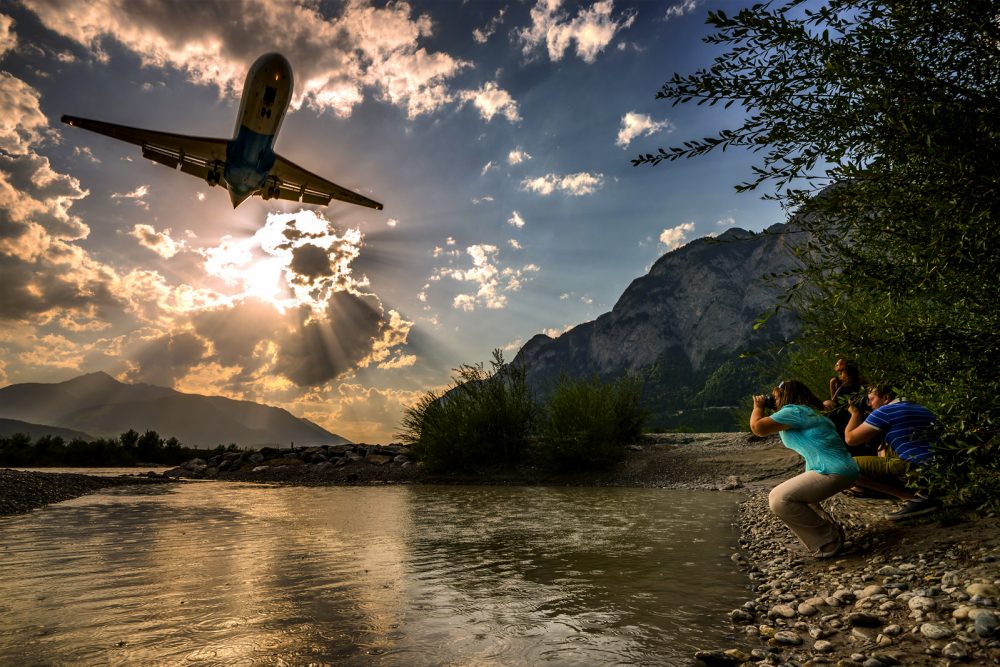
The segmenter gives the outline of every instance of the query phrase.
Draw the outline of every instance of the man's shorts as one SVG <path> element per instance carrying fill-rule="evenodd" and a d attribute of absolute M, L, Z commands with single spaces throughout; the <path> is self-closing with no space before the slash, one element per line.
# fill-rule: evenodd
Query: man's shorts
<path fill-rule="evenodd" d="M 905 488 L 908 477 L 916 472 L 917 466 L 897 457 L 859 456 L 854 459 L 858 466 L 861 475 L 882 483 Z"/>

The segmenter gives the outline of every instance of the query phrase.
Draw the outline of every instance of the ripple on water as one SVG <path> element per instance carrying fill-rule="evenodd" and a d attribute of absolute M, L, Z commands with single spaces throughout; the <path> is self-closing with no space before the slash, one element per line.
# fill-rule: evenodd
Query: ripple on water
<path fill-rule="evenodd" d="M 684 661 L 696 648 L 718 646 L 725 629 L 724 613 L 742 593 L 743 579 L 728 558 L 737 538 L 730 525 L 736 501 L 731 495 L 656 490 L 456 487 L 304 488 L 226 484 L 202 484 L 167 487 L 122 488 L 65 502 L 26 515 L 0 518 L 0 664 L 31 662 L 244 665 L 311 662 L 366 665 L 513 664 L 544 662 L 573 665 L 668 663 Z"/>

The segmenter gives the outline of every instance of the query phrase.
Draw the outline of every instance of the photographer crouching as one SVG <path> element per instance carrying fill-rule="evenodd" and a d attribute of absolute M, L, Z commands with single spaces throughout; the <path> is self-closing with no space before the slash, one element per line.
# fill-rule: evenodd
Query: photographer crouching
<path fill-rule="evenodd" d="M 805 461 L 805 472 L 778 485 L 769 494 L 770 510 L 785 522 L 816 558 L 829 558 L 841 553 L 845 539 L 844 531 L 818 504 L 852 485 L 859 474 L 859 468 L 848 452 L 832 421 L 820 413 L 824 403 L 807 387 L 797 380 L 786 380 L 773 389 L 770 395 L 753 395 L 754 406 L 750 419 L 750 429 L 755 435 L 762 436 L 778 433 L 783 444 L 803 457 Z M 774 411 L 769 417 L 764 414 L 767 408 Z"/>

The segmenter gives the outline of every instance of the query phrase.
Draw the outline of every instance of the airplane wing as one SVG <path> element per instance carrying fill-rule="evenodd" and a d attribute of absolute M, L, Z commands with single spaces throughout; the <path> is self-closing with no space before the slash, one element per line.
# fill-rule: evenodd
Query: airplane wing
<path fill-rule="evenodd" d="M 60 119 L 67 124 L 140 146 L 144 157 L 174 169 L 179 167 L 183 172 L 205 179 L 213 172 L 217 176 L 221 174 L 226 158 L 227 140 L 223 139 L 194 137 L 125 126 L 94 120 L 65 115 Z"/>
<path fill-rule="evenodd" d="M 383 210 L 383 205 L 353 191 L 337 185 L 314 174 L 292 163 L 279 155 L 276 155 L 276 161 L 269 173 L 280 181 L 279 198 L 313 204 L 328 205 L 331 200 L 335 199 L 379 210 Z"/>

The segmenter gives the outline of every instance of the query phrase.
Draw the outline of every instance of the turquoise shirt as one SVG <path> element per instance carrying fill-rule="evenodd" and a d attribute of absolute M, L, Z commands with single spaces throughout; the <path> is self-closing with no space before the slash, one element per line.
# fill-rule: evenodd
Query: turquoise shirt
<path fill-rule="evenodd" d="M 806 470 L 828 475 L 839 475 L 853 479 L 859 475 L 859 469 L 836 430 L 833 422 L 810 407 L 796 404 L 788 404 L 770 416 L 772 420 L 789 428 L 778 433 L 785 446 L 800 454 L 805 459 Z"/>

